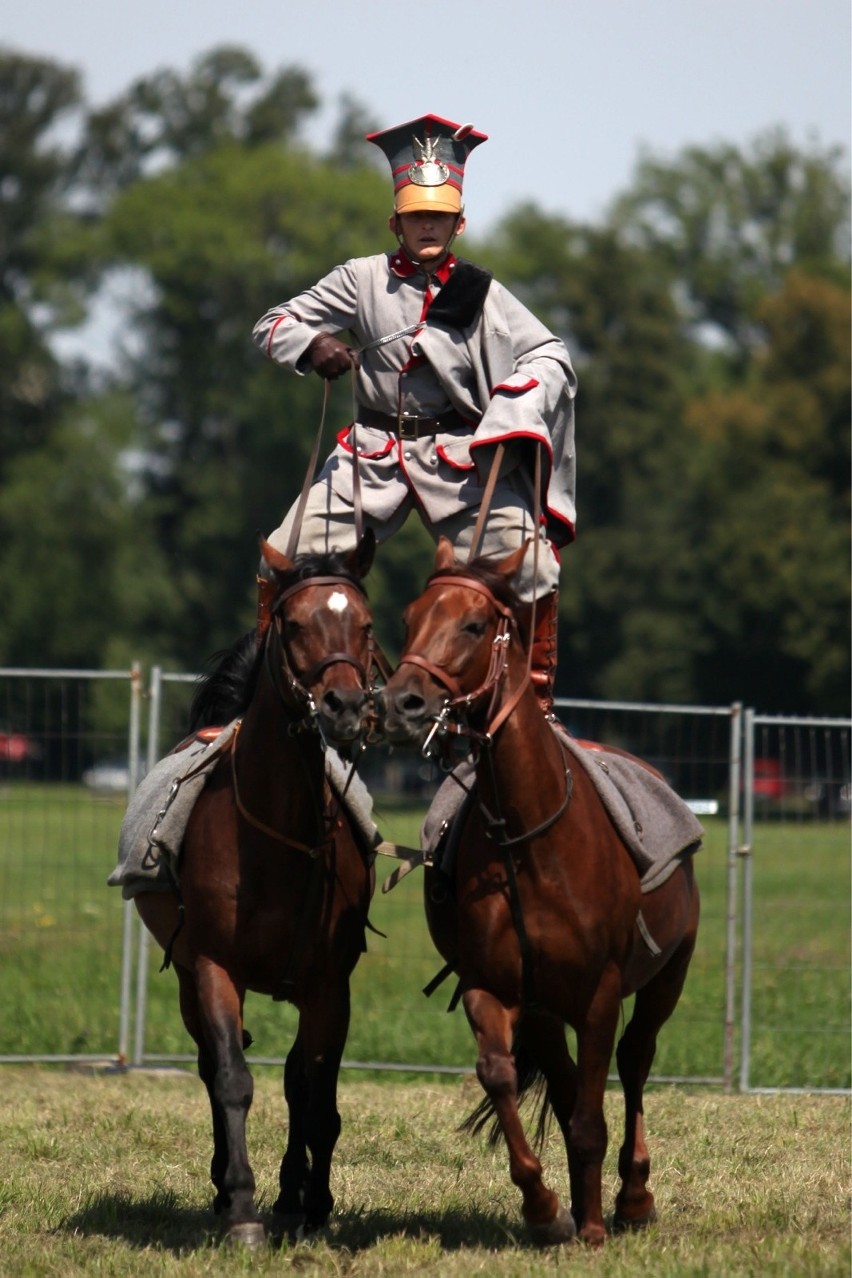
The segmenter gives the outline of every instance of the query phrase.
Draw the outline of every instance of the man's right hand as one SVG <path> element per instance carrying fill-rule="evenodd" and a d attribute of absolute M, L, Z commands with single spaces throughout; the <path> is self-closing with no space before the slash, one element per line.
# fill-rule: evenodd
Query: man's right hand
<path fill-rule="evenodd" d="M 360 368 L 360 360 L 357 352 L 335 337 L 329 334 L 320 334 L 311 341 L 306 352 L 313 369 L 326 380 L 334 380 L 355 368 Z"/>

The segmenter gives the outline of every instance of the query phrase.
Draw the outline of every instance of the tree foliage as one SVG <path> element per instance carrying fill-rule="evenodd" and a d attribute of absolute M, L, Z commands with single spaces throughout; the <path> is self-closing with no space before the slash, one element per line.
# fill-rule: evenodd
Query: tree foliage
<path fill-rule="evenodd" d="M 61 255 L 58 243 L 70 219 L 61 202 L 71 183 L 71 156 L 54 140 L 56 126 L 81 103 L 78 73 L 43 60 L 31 59 L 0 47 L 0 349 L 3 353 L 4 372 L 0 380 L 0 481 L 9 460 L 22 451 L 47 444 L 54 415 L 62 410 L 62 372 L 47 340 L 53 323 L 66 314 L 70 293 L 60 269 Z"/>
<path fill-rule="evenodd" d="M 298 493 L 323 408 L 319 379 L 291 377 L 263 359 L 249 339 L 256 318 L 348 257 L 386 247 L 387 180 L 361 139 L 374 122 L 364 106 L 346 94 L 325 156 L 303 143 L 303 127 L 320 105 L 309 76 L 296 66 L 267 73 L 250 53 L 225 46 L 208 52 L 185 71 L 158 69 L 98 111 L 87 110 L 74 70 L 0 50 L 0 452 L 0 578 L 6 603 L 0 624 L 0 660 L 24 663 L 32 654 L 33 620 L 47 591 L 56 622 L 39 642 L 38 663 L 96 665 L 140 656 L 193 669 L 252 623 L 258 531 L 269 532 Z M 802 152 L 775 130 L 747 149 L 691 147 L 669 162 L 644 156 L 630 185 L 600 225 L 582 226 L 524 204 L 508 214 L 494 234 L 461 250 L 489 267 L 568 343 L 578 368 L 579 518 L 577 543 L 564 551 L 559 691 L 573 695 L 713 703 L 743 699 L 766 711 L 848 712 L 849 633 L 849 382 L 848 184 L 838 153 L 815 145 Z M 125 322 L 133 340 L 108 377 L 59 361 L 51 338 L 116 270 L 144 283 Z M 432 548 L 414 520 L 379 554 L 370 589 L 380 635 L 394 652 L 402 606 L 429 569 Z M 337 383 L 329 407 L 325 447 L 352 411 L 349 388 Z M 77 121 L 77 137 L 59 145 L 55 125 L 68 117 Z"/>

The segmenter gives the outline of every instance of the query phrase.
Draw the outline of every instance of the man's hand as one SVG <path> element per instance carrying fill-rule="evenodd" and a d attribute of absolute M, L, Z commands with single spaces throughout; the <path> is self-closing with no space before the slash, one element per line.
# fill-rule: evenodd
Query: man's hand
<path fill-rule="evenodd" d="M 358 352 L 347 346 L 337 338 L 329 334 L 320 334 L 311 341 L 307 348 L 306 353 L 314 370 L 326 380 L 335 380 L 352 369 L 361 367 Z"/>

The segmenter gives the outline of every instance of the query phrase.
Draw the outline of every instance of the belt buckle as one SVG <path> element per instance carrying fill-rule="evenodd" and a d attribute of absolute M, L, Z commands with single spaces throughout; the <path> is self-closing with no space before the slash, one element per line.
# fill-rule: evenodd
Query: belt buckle
<path fill-rule="evenodd" d="M 398 435 L 401 440 L 417 440 L 420 417 L 416 415 L 399 414 L 397 423 L 398 427 Z"/>

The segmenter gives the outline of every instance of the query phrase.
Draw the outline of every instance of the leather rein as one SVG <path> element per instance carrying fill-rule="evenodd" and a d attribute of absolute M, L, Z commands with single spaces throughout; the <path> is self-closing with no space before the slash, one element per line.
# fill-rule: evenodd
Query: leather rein
<path fill-rule="evenodd" d="M 423 754 L 429 756 L 434 738 L 452 733 L 465 736 L 476 742 L 488 773 L 495 811 L 490 811 L 479 793 L 476 799 L 489 835 L 498 845 L 505 870 L 509 907 L 520 948 L 522 1004 L 528 1012 L 537 1006 L 534 973 L 534 955 L 524 918 L 513 848 L 543 834 L 559 821 L 569 805 L 573 790 L 573 782 L 564 747 L 559 743 L 563 758 L 565 781 L 564 794 L 556 810 L 532 829 L 510 838 L 507 834 L 507 821 L 502 811 L 494 767 L 493 750 L 495 734 L 515 708 L 530 681 L 529 662 L 524 677 L 515 691 L 501 706 L 500 691 L 508 671 L 508 655 L 514 618 L 511 610 L 497 600 L 489 588 L 473 576 L 447 576 L 433 577 L 426 589 L 447 584 L 459 585 L 477 591 L 487 599 L 498 614 L 497 630 L 491 644 L 489 667 L 483 682 L 470 693 L 464 693 L 455 677 L 418 653 L 405 654 L 399 664 L 413 664 L 425 670 L 450 693 L 422 747 Z M 477 732 L 467 722 L 466 713 L 474 703 L 490 693 L 485 732 Z M 431 990 L 452 969 L 446 966 L 427 990 Z"/>

